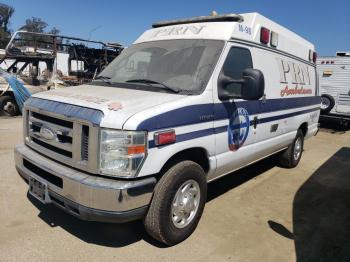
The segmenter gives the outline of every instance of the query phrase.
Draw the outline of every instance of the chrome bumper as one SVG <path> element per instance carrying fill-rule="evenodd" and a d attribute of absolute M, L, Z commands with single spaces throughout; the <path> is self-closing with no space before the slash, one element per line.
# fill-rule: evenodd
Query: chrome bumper
<path fill-rule="evenodd" d="M 134 181 L 110 179 L 97 176 L 90 175 L 65 166 L 43 156 L 27 146 L 22 144 L 15 147 L 15 159 L 16 167 L 19 173 L 27 181 L 30 175 L 47 183 L 49 192 L 52 202 L 69 212 L 85 220 L 89 220 L 114 222 L 123 222 L 136 219 L 142 217 L 146 211 L 151 199 L 156 181 L 155 177 L 150 177 Z"/>

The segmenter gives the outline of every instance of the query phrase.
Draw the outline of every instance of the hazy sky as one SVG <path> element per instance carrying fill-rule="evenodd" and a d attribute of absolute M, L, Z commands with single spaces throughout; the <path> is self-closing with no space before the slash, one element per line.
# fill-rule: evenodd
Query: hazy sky
<path fill-rule="evenodd" d="M 42 0 L 17 0 L 5 1 L 1 2 L 11 5 L 16 9 L 11 22 L 11 28 L 15 30 L 22 26 L 27 18 L 33 17 L 39 17 L 48 23 L 50 28 L 54 26 L 61 30 L 61 34 L 72 36 L 87 38 L 91 35 L 91 39 L 114 42 L 119 42 L 125 45 L 129 45 L 146 29 L 150 28 L 151 24 L 156 21 L 204 15 L 209 15 L 213 9 L 222 14 L 229 13 L 258 12 L 295 32 L 315 44 L 318 55 L 334 55 L 336 51 L 350 50 L 350 0 L 315 1 L 307 0 L 280 1 L 274 0 L 234 0 L 211 0 L 193 1 L 189 0 L 163 1 L 137 1 L 131 0 L 125 1 L 87 0 L 83 1 L 63 0 L 54 1 Z"/>

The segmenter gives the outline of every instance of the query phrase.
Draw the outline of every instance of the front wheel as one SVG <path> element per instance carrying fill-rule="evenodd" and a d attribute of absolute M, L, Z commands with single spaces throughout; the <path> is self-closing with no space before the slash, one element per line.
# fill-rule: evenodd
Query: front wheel
<path fill-rule="evenodd" d="M 207 185 L 205 173 L 201 166 L 191 161 L 183 161 L 170 168 L 162 177 L 157 184 L 155 189 L 153 198 L 147 214 L 144 219 L 144 223 L 146 230 L 152 237 L 165 244 L 170 246 L 178 243 L 184 240 L 190 236 L 196 228 L 202 214 L 205 205 L 207 192 Z"/>
<path fill-rule="evenodd" d="M 20 112 L 19 108 L 14 98 L 10 96 L 6 95 L 0 97 L 0 112 L 2 112 L 7 116 L 15 116 L 19 114 Z"/>
<path fill-rule="evenodd" d="M 281 166 L 289 168 L 292 168 L 297 166 L 301 158 L 303 150 L 304 140 L 304 136 L 303 132 L 300 128 L 297 132 L 295 139 L 293 141 L 286 150 L 281 153 L 279 161 Z"/>

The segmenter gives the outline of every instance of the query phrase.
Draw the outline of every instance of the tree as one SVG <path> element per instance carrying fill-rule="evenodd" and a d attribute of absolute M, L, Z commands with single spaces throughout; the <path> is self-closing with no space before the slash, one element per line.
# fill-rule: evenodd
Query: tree
<path fill-rule="evenodd" d="M 60 34 L 60 30 L 55 27 L 48 31 L 46 31 L 48 24 L 40 18 L 36 17 L 32 17 L 32 18 L 26 20 L 24 25 L 20 28 L 20 30 L 29 31 L 27 32 L 46 33 L 56 35 Z M 49 36 L 36 36 L 25 34 L 23 34 L 23 39 L 25 39 L 25 43 L 28 44 L 32 44 L 34 40 L 38 42 L 37 45 L 38 47 L 47 48 L 52 48 L 53 39 Z M 62 40 L 56 39 L 59 44 Z"/>
<path fill-rule="evenodd" d="M 19 29 L 22 30 L 30 32 L 44 33 L 45 28 L 49 25 L 48 24 L 40 18 L 34 17 L 33 17 L 29 19 L 26 19 L 25 24 Z"/>
<path fill-rule="evenodd" d="M 49 31 L 48 32 L 49 34 L 58 35 L 60 32 L 60 30 L 55 27 L 54 27 Z"/>
<path fill-rule="evenodd" d="M 11 31 L 9 28 L 10 20 L 15 10 L 14 8 L 8 5 L 0 3 L 0 47 L 3 48 L 5 47 L 9 40 L 10 34 L 11 36 Z"/>

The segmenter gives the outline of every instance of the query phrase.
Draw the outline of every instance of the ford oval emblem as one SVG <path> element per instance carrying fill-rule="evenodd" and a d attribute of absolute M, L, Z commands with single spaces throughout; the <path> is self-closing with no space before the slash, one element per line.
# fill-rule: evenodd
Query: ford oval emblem
<path fill-rule="evenodd" d="M 40 129 L 40 137 L 45 139 L 48 140 L 52 140 L 56 139 L 57 136 L 56 135 L 54 131 L 48 127 L 44 126 L 43 125 Z"/>

